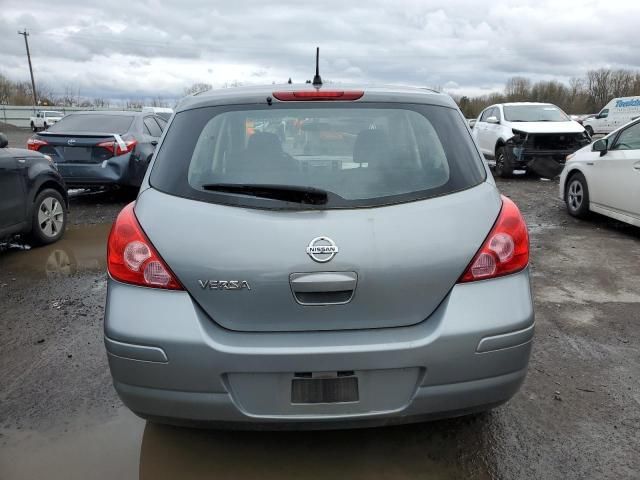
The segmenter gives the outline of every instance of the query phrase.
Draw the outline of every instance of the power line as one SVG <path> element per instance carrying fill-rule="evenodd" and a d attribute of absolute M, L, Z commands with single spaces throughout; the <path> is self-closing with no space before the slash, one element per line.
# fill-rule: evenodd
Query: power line
<path fill-rule="evenodd" d="M 33 97 L 34 107 L 35 109 L 37 106 L 37 96 L 34 78 L 31 60 L 30 55 L 28 40 L 29 33 L 25 28 L 23 32 L 18 31 L 18 34 L 23 36 L 25 41 L 26 50 L 27 54 L 29 67 L 32 86 Z"/>

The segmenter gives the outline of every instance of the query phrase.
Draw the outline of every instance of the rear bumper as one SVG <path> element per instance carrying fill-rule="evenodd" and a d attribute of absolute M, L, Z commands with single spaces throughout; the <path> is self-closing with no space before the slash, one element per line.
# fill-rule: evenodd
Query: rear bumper
<path fill-rule="evenodd" d="M 113 157 L 100 163 L 57 163 L 56 167 L 68 186 L 76 187 L 81 186 L 135 185 L 139 186 L 144 175 L 146 167 L 140 172 L 137 171 L 136 166 L 131 164 L 136 160 L 129 154 L 125 154 L 117 157 Z"/>
<path fill-rule="evenodd" d="M 483 411 L 503 404 L 518 391 L 527 374 L 525 369 L 496 377 L 446 385 L 418 387 L 409 405 L 402 410 L 353 415 L 316 415 L 279 417 L 275 416 L 251 416 L 236 407 L 230 394 L 183 392 L 151 389 L 124 384 L 114 383 L 119 396 L 132 411 L 143 418 L 162 423 L 185 426 L 244 429 L 307 429 L 350 428 L 392 425 L 454 417 Z M 186 412 L 180 415 L 176 412 Z"/>
<path fill-rule="evenodd" d="M 508 277 L 456 286 L 429 319 L 416 326 L 359 331 L 278 333 L 240 333 L 223 329 L 210 320 L 186 293 L 163 291 L 124 285 L 110 279 L 105 317 L 105 342 L 115 388 L 125 404 L 139 415 L 173 423 L 195 422 L 243 426 L 263 424 L 331 427 L 370 423 L 383 424 L 457 415 L 488 408 L 506 401 L 517 391 L 526 374 L 531 347 L 534 317 L 527 270 Z M 290 385 L 295 372 L 332 372 L 351 371 L 359 378 L 360 397 L 358 402 L 335 404 L 291 404 Z"/>

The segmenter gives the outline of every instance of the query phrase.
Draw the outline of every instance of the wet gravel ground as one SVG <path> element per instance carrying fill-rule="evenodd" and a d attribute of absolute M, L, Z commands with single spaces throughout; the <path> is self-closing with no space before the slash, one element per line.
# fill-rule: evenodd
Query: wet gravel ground
<path fill-rule="evenodd" d="M 123 408 L 112 387 L 102 340 L 102 317 L 106 291 L 105 242 L 111 220 L 132 197 L 125 192 L 88 194 L 77 193 L 72 196 L 69 228 L 63 240 L 49 247 L 27 250 L 15 245 L 0 252 L 0 479 L 149 478 L 389 478 L 640 478 L 640 463 L 640 230 L 598 216 L 586 222 L 569 218 L 557 196 L 557 183 L 528 178 L 497 182 L 503 193 L 513 198 L 522 209 L 530 227 L 532 250 L 532 274 L 537 320 L 536 333 L 529 374 L 521 391 L 508 403 L 487 414 L 421 424 L 364 430 L 309 432 L 229 432 L 190 430 L 146 424 Z"/>

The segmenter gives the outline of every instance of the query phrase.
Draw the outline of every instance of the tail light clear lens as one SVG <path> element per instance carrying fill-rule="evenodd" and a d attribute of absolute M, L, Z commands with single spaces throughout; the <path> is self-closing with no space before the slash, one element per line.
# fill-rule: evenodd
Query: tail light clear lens
<path fill-rule="evenodd" d="M 130 203 L 119 214 L 111 229 L 108 240 L 107 253 L 108 270 L 111 277 L 120 282 L 149 287 L 177 290 L 183 290 L 183 287 L 162 259 L 144 233 L 135 216 L 134 209 L 134 203 Z"/>
<path fill-rule="evenodd" d="M 49 144 L 46 141 L 34 138 L 29 138 L 27 142 L 27 149 L 34 151 L 37 151 L 42 147 Z"/>
<path fill-rule="evenodd" d="M 130 152 L 134 150 L 138 142 L 134 139 L 128 139 L 124 141 L 125 149 L 116 141 L 108 141 L 97 144 L 98 147 L 104 148 L 110 151 L 113 156 L 119 156 Z"/>
<path fill-rule="evenodd" d="M 502 196 L 502 209 L 489 235 L 459 281 L 461 283 L 487 279 L 515 273 L 524 269 L 528 265 L 529 257 L 529 238 L 526 224 L 517 206 L 509 198 Z"/>

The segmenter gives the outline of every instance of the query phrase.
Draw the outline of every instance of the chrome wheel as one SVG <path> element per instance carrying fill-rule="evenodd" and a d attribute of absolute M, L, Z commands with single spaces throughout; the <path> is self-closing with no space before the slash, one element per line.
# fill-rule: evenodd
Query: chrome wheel
<path fill-rule="evenodd" d="M 568 188 L 568 195 L 567 193 L 569 207 L 574 211 L 577 211 L 582 205 L 584 197 L 584 190 L 582 184 L 579 180 L 573 180 L 570 184 Z"/>
<path fill-rule="evenodd" d="M 49 238 L 53 238 L 60 234 L 64 224 L 64 210 L 58 199 L 51 197 L 46 197 L 41 202 L 38 209 L 38 224 L 43 235 Z"/>
<path fill-rule="evenodd" d="M 499 176 L 502 174 L 504 167 L 504 155 L 505 154 L 501 153 L 497 156 L 496 160 L 496 164 L 495 168 L 496 172 Z"/>

